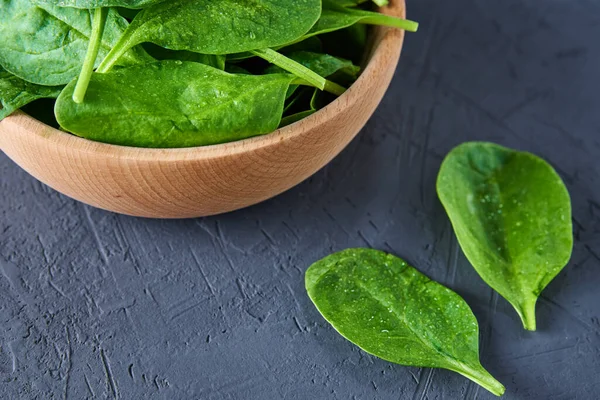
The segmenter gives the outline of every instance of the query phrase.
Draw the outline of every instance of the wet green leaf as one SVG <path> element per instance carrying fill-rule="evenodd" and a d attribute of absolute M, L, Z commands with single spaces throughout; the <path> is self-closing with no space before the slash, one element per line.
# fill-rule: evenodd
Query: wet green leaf
<path fill-rule="evenodd" d="M 516 151 L 490 143 L 470 142 L 459 146 L 450 152 L 442 164 L 437 181 L 438 195 L 449 216 L 461 247 L 467 257 L 484 281 L 511 303 L 521 317 L 524 327 L 529 330 L 536 330 L 535 309 L 536 301 L 541 292 L 570 260 L 573 244 L 570 197 L 564 183 L 552 167 L 542 159 L 530 153 Z"/>
<path fill-rule="evenodd" d="M 167 60 L 145 65 L 121 69 L 105 74 L 96 73 L 92 76 L 84 104 L 75 104 L 72 99 L 74 82 L 68 85 L 59 97 L 55 108 L 58 121 L 63 128 L 85 138 L 113 144 L 144 147 L 188 147 L 229 142 L 272 132 L 277 128 L 280 122 L 287 90 L 294 76 L 289 74 L 247 75 L 230 74 L 200 63 Z"/>
<path fill-rule="evenodd" d="M 321 0 L 267 0 L 259 2 L 241 2 L 237 0 L 172 0 L 145 9 L 137 15 L 124 35 L 100 66 L 100 72 L 107 72 L 126 50 L 140 43 L 149 42 L 174 50 L 186 50 L 207 54 L 230 54 L 279 46 L 293 41 L 308 31 L 319 18 L 321 11 Z"/>
<path fill-rule="evenodd" d="M 164 1 L 166 0 L 35 0 L 33 1 L 39 4 L 45 4 L 50 6 L 69 7 L 84 9 L 89 9 L 109 7 L 121 7 L 131 9 L 138 9 L 150 6 Z"/>
<path fill-rule="evenodd" d="M 366 3 L 370 0 L 329 0 L 332 2 L 340 5 L 346 7 L 351 7 L 358 6 L 362 4 Z M 371 0 L 378 6 L 384 6 L 389 4 L 388 0 Z"/>
<path fill-rule="evenodd" d="M 327 78 L 335 74 L 342 81 L 338 83 L 349 84 L 357 79 L 361 68 L 356 66 L 350 61 L 324 54 L 304 51 L 298 51 L 287 54 L 287 57 L 296 62 L 311 70 L 320 76 Z M 267 73 L 284 73 L 284 69 L 275 65 L 271 65 L 264 71 Z M 297 89 L 299 85 L 291 85 L 287 97 L 289 98 Z M 333 82 L 339 82 L 335 78 Z"/>
<path fill-rule="evenodd" d="M 309 37 L 344 29 L 356 24 L 378 25 L 398 28 L 413 32 L 418 29 L 418 23 L 411 21 L 371 11 L 345 7 L 331 0 L 323 0 L 323 9 L 320 18 L 307 34 L 300 39 L 304 40 Z"/>
<path fill-rule="evenodd" d="M 221 70 L 225 69 L 226 56 L 220 55 L 202 54 L 183 50 L 179 51 L 171 50 L 149 43 L 144 46 L 144 48 L 150 55 L 158 60 L 168 60 L 191 61 L 208 65 Z"/>
<path fill-rule="evenodd" d="M 2 18 L 0 25 L 0 65 L 13 74 L 29 82 L 44 85 L 53 86 L 67 84 L 80 73 L 89 44 L 92 27 L 92 11 L 46 5 L 37 5 L 27 0 L 1 0 L 0 5 L 0 14 Z M 100 51 L 101 56 L 105 56 L 127 27 L 127 22 L 112 8 L 109 12 Z M 126 53 L 121 61 L 125 66 L 149 60 L 144 53 L 137 49 L 135 51 Z"/>
<path fill-rule="evenodd" d="M 54 87 L 42 86 L 29 83 L 19 78 L 0 68 L 0 121 L 18 109 L 38 99 L 45 98 L 57 98 L 60 93 L 62 88 L 58 87 Z"/>
<path fill-rule="evenodd" d="M 504 393 L 504 387 L 481 366 L 479 359 L 479 333 L 477 321 L 467 303 L 456 293 L 425 276 L 399 258 L 376 250 L 366 249 L 349 249 L 326 257 L 312 265 L 306 272 L 305 281 L 309 296 L 325 319 L 343 336 L 367 352 L 390 362 L 411 366 L 444 368 L 460 373 L 498 396 Z"/>
<path fill-rule="evenodd" d="M 353 79 L 357 78 L 360 72 L 360 67 L 356 66 L 350 61 L 346 60 L 326 54 L 303 51 L 299 51 L 285 54 L 291 59 L 310 69 L 319 75 L 327 78 L 337 73 L 341 73 Z M 280 73 L 285 71 L 279 67 L 273 65 L 266 69 L 266 73 Z"/>

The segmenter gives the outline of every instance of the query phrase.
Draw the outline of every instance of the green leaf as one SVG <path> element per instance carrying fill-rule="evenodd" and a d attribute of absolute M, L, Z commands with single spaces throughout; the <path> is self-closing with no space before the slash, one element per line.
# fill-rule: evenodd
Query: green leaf
<path fill-rule="evenodd" d="M 65 130 L 89 139 L 114 144 L 144 147 L 187 147 L 214 144 L 238 140 L 275 131 L 280 122 L 287 90 L 294 76 L 289 74 L 249 75 L 233 75 L 199 63 L 168 60 L 116 70 L 105 74 L 96 73 L 92 76 L 84 104 L 77 104 L 72 101 L 74 82 L 68 85 L 58 99 L 55 110 L 58 122 Z"/>
<path fill-rule="evenodd" d="M 297 85 L 291 85 L 290 88 L 297 88 L 292 92 L 288 89 L 286 96 L 286 103 L 284 107 L 284 116 L 287 116 L 296 112 L 301 111 L 305 111 L 310 106 L 305 106 L 305 104 L 310 103 L 310 97 L 312 96 L 311 92 L 318 91 L 318 89 L 309 87 L 301 87 Z"/>
<path fill-rule="evenodd" d="M 46 5 L 37 5 L 27 0 L 1 0 L 0 5 L 0 14 L 2 18 L 0 25 L 0 65 L 13 74 L 27 81 L 41 85 L 56 86 L 68 83 L 80 73 L 90 40 L 92 28 L 92 11 Z M 102 42 L 99 50 L 102 57 L 107 54 L 111 47 L 126 29 L 128 23 L 112 8 L 109 12 Z M 123 56 L 122 64 L 127 65 L 147 61 L 147 55 L 138 49 Z"/>
<path fill-rule="evenodd" d="M 344 74 L 354 79 L 358 78 L 360 71 L 360 67 L 356 66 L 350 61 L 346 60 L 326 54 L 303 51 L 300 51 L 287 54 L 287 57 L 297 62 L 321 76 L 326 78 L 338 73 Z M 266 69 L 266 73 L 280 73 L 284 71 L 283 69 L 274 65 Z"/>
<path fill-rule="evenodd" d="M 214 55 L 197 53 L 183 50 L 179 51 L 170 50 L 150 43 L 146 44 L 144 48 L 150 55 L 158 60 L 170 60 L 189 61 L 196 62 L 211 66 L 218 69 L 223 70 L 225 69 L 226 56 L 222 55 Z"/>
<path fill-rule="evenodd" d="M 297 83 L 305 85 L 309 85 L 328 92 L 338 96 L 342 95 L 347 89 L 334 82 L 329 81 L 302 64 L 271 49 L 253 50 L 254 54 L 295 75 L 299 78 L 296 82 Z M 288 91 L 288 98 L 291 92 Z"/>
<path fill-rule="evenodd" d="M 287 116 L 283 118 L 282 118 L 279 128 L 284 127 L 290 125 L 303 119 L 315 113 L 317 111 L 315 110 L 305 110 L 307 111 L 300 112 Z"/>
<path fill-rule="evenodd" d="M 166 0 L 34 0 L 34 2 L 51 6 L 70 7 L 84 9 L 91 9 L 107 7 L 121 7 L 131 9 L 138 9 L 150 6 L 164 1 Z"/>
<path fill-rule="evenodd" d="M 322 108 L 319 100 L 320 100 L 319 94 L 321 94 L 322 93 L 316 90 L 314 91 L 309 104 L 311 110 L 315 110 L 315 111 L 321 108 Z"/>
<path fill-rule="evenodd" d="M 349 249 L 329 256 L 313 264 L 306 272 L 305 281 L 309 296 L 325 319 L 344 337 L 365 351 L 387 361 L 410 366 L 444 368 L 457 372 L 472 380 L 498 396 L 504 393 L 504 386 L 493 378 L 480 364 L 478 347 L 479 333 L 477 321 L 467 303 L 456 293 L 423 275 L 400 258 L 379 251 L 368 249 Z"/>
<path fill-rule="evenodd" d="M 238 74 L 251 75 L 251 73 L 247 70 L 246 69 L 235 64 L 227 64 L 226 62 L 224 69 L 227 72 L 233 74 Z"/>
<path fill-rule="evenodd" d="M 308 31 L 319 18 L 321 11 L 321 0 L 266 0 L 262 1 L 216 0 L 172 0 L 145 9 L 137 15 L 124 35 L 99 68 L 100 73 L 108 71 L 126 50 L 140 43 L 149 42 L 174 50 L 186 50 L 207 54 L 229 54 L 279 46 L 293 41 Z"/>
<path fill-rule="evenodd" d="M 331 0 L 331 2 L 343 7 L 353 7 L 357 6 L 366 2 L 368 0 Z"/>
<path fill-rule="evenodd" d="M 254 50 L 252 53 L 279 67 L 283 70 L 290 72 L 310 85 L 311 85 L 322 90 L 326 88 L 326 79 L 303 65 L 271 49 Z"/>
<path fill-rule="evenodd" d="M 298 40 L 305 40 L 310 37 L 346 28 L 359 23 L 362 24 L 386 26 L 402 29 L 411 32 L 416 32 L 418 28 L 418 23 L 411 21 L 379 13 L 365 10 L 345 7 L 335 3 L 330 0 L 324 0 L 322 13 L 319 19 L 309 32 Z"/>
<path fill-rule="evenodd" d="M 360 72 L 360 67 L 355 66 L 352 62 L 326 54 L 315 53 L 303 51 L 298 51 L 287 54 L 288 58 L 311 70 L 320 76 L 327 78 L 334 75 L 342 79 L 344 84 L 350 84 L 354 82 Z M 271 65 L 265 71 L 265 73 L 281 73 L 287 71 L 276 65 Z M 291 85 L 287 97 L 289 98 L 297 89 L 299 85 Z M 333 81 L 338 82 L 335 78 Z"/>
<path fill-rule="evenodd" d="M 370 0 L 329 0 L 332 2 L 345 7 L 351 7 L 358 6 L 365 3 L 369 1 Z M 389 4 L 389 0 L 373 0 L 373 3 L 380 7 L 385 6 Z"/>
<path fill-rule="evenodd" d="M 437 181 L 438 195 L 449 216 L 461 247 L 470 262 L 485 282 L 511 303 L 521 317 L 524 327 L 529 330 L 536 330 L 535 309 L 536 301 L 541 292 L 569 261 L 573 246 L 570 196 L 560 177 L 548 163 L 533 154 L 516 151 L 490 143 L 470 142 L 459 146 L 450 152 L 442 164 Z"/>
<path fill-rule="evenodd" d="M 284 109 L 284 115 L 280 123 L 279 128 L 283 127 L 299 121 L 313 114 L 318 111 L 316 98 L 318 94 L 324 93 L 315 88 L 303 87 L 290 97 L 288 92 L 288 96 L 287 103 Z"/>
<path fill-rule="evenodd" d="M 273 48 L 281 53 L 286 55 L 292 52 L 300 51 L 323 52 L 323 46 L 319 37 L 315 36 L 311 36 L 304 40 L 297 42 L 284 46 L 278 46 Z M 227 54 L 227 61 L 239 61 L 247 59 L 256 56 L 250 52 L 243 52 L 241 53 Z"/>
<path fill-rule="evenodd" d="M 35 100 L 43 98 L 57 98 L 61 91 L 61 87 L 54 87 L 42 86 L 29 83 L 19 78 L 0 68 L 0 121 L 18 109 Z"/>

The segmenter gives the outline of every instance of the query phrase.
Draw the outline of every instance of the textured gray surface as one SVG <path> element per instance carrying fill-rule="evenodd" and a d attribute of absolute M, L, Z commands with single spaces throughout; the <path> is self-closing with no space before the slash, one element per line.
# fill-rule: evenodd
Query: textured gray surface
<path fill-rule="evenodd" d="M 144 220 L 110 214 L 77 203 L 41 185 L 0 154 L 0 398 L 241 399 L 489 399 L 494 397 L 460 376 L 447 371 L 395 366 L 366 355 L 337 335 L 314 310 L 303 290 L 303 272 L 311 262 L 333 251 L 352 246 L 372 246 L 399 254 L 425 273 L 457 290 L 470 303 L 481 325 L 482 363 L 507 386 L 506 399 L 595 399 L 600 388 L 600 111 L 600 45 L 600 2 L 580 0 L 458 0 L 452 1 L 412 0 L 410 16 L 423 22 L 421 33 L 410 35 L 396 78 L 381 107 L 360 136 L 333 163 L 302 185 L 264 204 L 219 217 L 182 221 Z M 553 163 L 564 177 L 573 197 L 576 246 L 572 262 L 544 292 L 538 307 L 538 333 L 524 332 L 514 311 L 482 282 L 462 255 L 434 191 L 434 181 L 441 159 L 455 144 L 476 138 L 536 152 Z"/>

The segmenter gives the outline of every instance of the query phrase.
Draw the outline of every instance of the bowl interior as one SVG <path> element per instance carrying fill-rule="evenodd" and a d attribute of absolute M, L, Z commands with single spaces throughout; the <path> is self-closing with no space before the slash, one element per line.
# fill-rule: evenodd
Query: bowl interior
<path fill-rule="evenodd" d="M 271 133 L 227 143 L 195 147 L 160 149 L 122 146 L 97 142 L 82 138 L 60 130 L 46 124 L 19 110 L 6 120 L 13 120 L 18 125 L 26 125 L 32 134 L 39 134 L 43 139 L 52 141 L 58 144 L 71 147 L 75 146 L 86 152 L 110 153 L 114 156 L 139 158 L 169 157 L 187 157 L 193 154 L 203 157 L 221 156 L 223 154 L 232 154 L 243 152 L 270 145 L 274 141 L 284 140 L 290 138 L 311 126 L 317 125 L 327 118 L 329 114 L 338 110 L 340 106 L 346 106 L 360 100 L 360 91 L 355 88 L 373 80 L 372 74 L 382 67 L 380 60 L 374 59 L 384 41 L 394 30 L 388 28 L 373 26 L 370 30 L 364 57 L 361 64 L 362 72 L 358 79 L 346 93 L 315 113 L 295 123 L 277 130 Z M 404 18 L 405 14 L 404 0 L 391 0 L 389 7 L 382 7 L 382 12 Z M 403 38 L 402 32 L 396 31 L 397 35 L 402 34 L 398 39 L 400 44 Z"/>

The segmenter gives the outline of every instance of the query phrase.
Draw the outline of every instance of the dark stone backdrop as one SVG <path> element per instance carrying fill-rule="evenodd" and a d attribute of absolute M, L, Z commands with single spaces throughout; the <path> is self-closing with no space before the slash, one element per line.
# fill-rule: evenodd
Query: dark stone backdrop
<path fill-rule="evenodd" d="M 420 33 L 409 35 L 397 75 L 382 105 L 357 139 L 329 166 L 293 190 L 258 206 L 218 217 L 181 221 L 145 220 L 116 215 L 79 204 L 40 184 L 0 154 L 0 399 L 98 398 L 231 399 L 490 399 L 494 397 L 459 375 L 446 371 L 396 366 L 367 355 L 337 335 L 310 304 L 303 287 L 303 271 L 315 260 L 331 252 L 352 246 L 371 246 L 396 253 L 433 278 L 450 286 L 466 298 L 480 321 L 482 362 L 507 388 L 506 399 L 596 399 L 600 388 L 600 163 L 600 78 L 600 2 L 588 0 L 411 0 L 409 15 L 423 24 Z M 510 306 L 481 281 L 462 255 L 435 193 L 434 182 L 441 159 L 452 147 L 466 140 L 488 140 L 539 154 L 558 168 L 573 196 L 576 245 L 572 262 L 544 291 L 538 306 L 538 332 L 525 332 Z"/>

